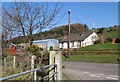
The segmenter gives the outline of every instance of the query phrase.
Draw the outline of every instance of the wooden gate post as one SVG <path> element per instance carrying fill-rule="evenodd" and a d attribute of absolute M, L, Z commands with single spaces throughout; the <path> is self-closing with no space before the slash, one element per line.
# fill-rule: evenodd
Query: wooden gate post
<path fill-rule="evenodd" d="M 62 80 L 62 62 L 61 51 L 50 51 L 49 62 L 50 66 L 52 64 L 57 64 L 57 68 L 58 76 L 58 80 Z M 53 74 L 54 72 L 54 70 L 49 73 L 49 74 Z M 50 70 L 52 68 L 51 66 Z M 52 80 L 51 78 L 50 80 Z"/>
<path fill-rule="evenodd" d="M 57 64 L 58 68 L 57 66 L 58 76 L 58 80 L 62 80 L 62 60 L 61 51 L 55 51 L 55 64 Z"/>

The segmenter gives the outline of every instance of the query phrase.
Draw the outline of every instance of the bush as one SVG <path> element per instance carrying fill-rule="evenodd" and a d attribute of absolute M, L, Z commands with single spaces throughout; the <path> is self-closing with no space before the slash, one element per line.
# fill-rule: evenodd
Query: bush
<path fill-rule="evenodd" d="M 42 51 L 44 50 L 36 45 L 30 45 L 32 46 L 27 46 L 26 50 L 30 52 L 31 54 L 36 56 L 35 63 L 36 64 L 37 64 L 39 65 L 37 66 L 42 65 L 43 61 L 48 60 L 49 53 L 46 51 Z M 45 61 L 45 63 L 46 63 L 46 62 Z"/>
<path fill-rule="evenodd" d="M 37 45 L 30 45 L 32 46 L 27 46 L 26 50 L 28 51 L 33 55 L 34 55 L 41 60 L 42 60 L 44 54 L 43 53 L 43 49 L 38 47 Z"/>

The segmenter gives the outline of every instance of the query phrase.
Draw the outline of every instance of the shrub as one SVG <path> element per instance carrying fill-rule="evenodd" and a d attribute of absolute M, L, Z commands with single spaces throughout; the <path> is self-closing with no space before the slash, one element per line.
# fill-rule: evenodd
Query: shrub
<path fill-rule="evenodd" d="M 30 52 L 32 54 L 30 55 L 35 55 L 36 56 L 35 63 L 37 64 L 41 64 L 41 63 L 43 59 L 44 51 L 43 53 L 42 48 L 40 48 L 36 45 L 30 45 L 32 46 L 27 46 L 26 50 Z"/>
<path fill-rule="evenodd" d="M 27 46 L 26 50 L 30 52 L 31 54 L 36 56 L 35 62 L 37 66 L 38 63 L 38 67 L 40 65 L 42 65 L 42 63 L 46 63 L 48 59 L 49 53 L 46 51 L 42 51 L 44 50 L 36 45 L 30 45 L 32 46 Z M 46 62 L 43 61 L 47 60 L 46 61 Z M 47 64 L 48 64 L 48 63 L 47 62 Z"/>
<path fill-rule="evenodd" d="M 30 45 L 32 46 L 27 46 L 26 50 L 28 51 L 33 55 L 41 57 L 42 54 L 41 53 L 43 49 L 38 47 L 37 45 Z"/>

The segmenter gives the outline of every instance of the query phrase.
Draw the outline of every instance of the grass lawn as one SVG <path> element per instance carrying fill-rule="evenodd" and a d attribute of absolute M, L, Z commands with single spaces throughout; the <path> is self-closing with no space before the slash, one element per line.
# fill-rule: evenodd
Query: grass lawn
<path fill-rule="evenodd" d="M 94 55 L 90 54 L 92 55 L 88 54 L 90 55 L 72 55 L 70 56 L 70 60 L 69 61 L 77 61 L 88 62 L 92 62 L 105 63 L 119 63 L 117 61 L 118 55 Z M 63 56 L 63 61 L 67 61 L 69 60 L 66 60 Z"/>

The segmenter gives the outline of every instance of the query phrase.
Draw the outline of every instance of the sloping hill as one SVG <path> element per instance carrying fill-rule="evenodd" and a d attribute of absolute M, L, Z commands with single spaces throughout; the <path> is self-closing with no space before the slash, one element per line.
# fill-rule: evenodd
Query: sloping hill
<path fill-rule="evenodd" d="M 33 38 L 34 36 L 33 40 L 49 39 L 48 38 L 50 39 L 51 38 L 55 38 L 59 40 L 63 38 L 64 36 L 68 35 L 68 26 L 67 25 L 63 25 L 63 26 L 56 27 L 48 31 L 46 31 L 35 34 L 34 34 Z M 86 24 L 82 25 L 84 24 L 75 23 L 77 24 L 71 24 L 71 33 L 79 33 L 84 31 L 88 31 L 89 30 L 87 25 Z M 11 42 L 15 43 L 19 43 L 28 42 L 28 40 L 24 37 L 19 37 L 11 39 Z"/>
<path fill-rule="evenodd" d="M 74 32 L 79 32 L 88 31 L 88 28 L 86 24 L 82 25 L 84 24 L 75 23 L 77 24 L 71 24 L 71 31 Z M 65 25 L 61 26 L 54 28 L 49 31 L 51 31 L 64 30 L 68 32 L 68 25 Z"/>
<path fill-rule="evenodd" d="M 51 30 L 43 32 L 41 32 L 37 34 L 35 34 L 35 40 L 38 39 L 43 39 L 54 38 L 59 39 L 59 40 L 63 38 L 63 36 L 69 35 L 68 34 L 68 25 L 64 25 L 62 26 L 56 27 L 51 29 Z M 77 23 L 75 24 L 71 24 L 71 28 L 70 26 L 71 30 L 71 33 L 79 33 L 84 31 L 88 31 L 89 30 L 86 24 L 85 25 Z"/>

